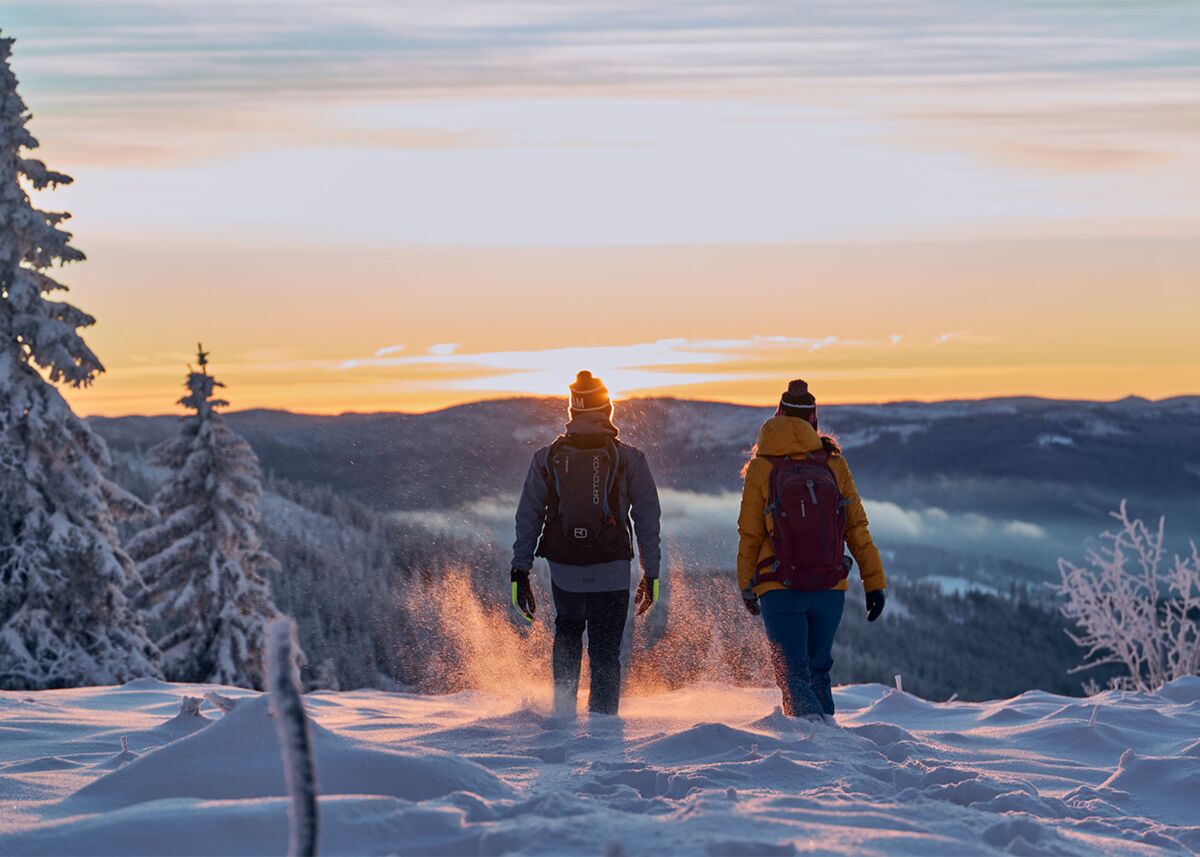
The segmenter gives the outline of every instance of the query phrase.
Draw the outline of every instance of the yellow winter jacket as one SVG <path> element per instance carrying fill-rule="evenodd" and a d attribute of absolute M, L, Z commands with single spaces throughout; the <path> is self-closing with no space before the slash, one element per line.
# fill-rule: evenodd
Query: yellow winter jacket
<path fill-rule="evenodd" d="M 739 587 L 742 591 L 749 587 L 760 562 L 773 557 L 772 541 L 773 520 L 766 510 L 772 464 L 765 456 L 788 456 L 802 460 L 809 453 L 822 449 L 822 442 L 816 430 L 805 419 L 777 415 L 764 423 L 758 436 L 756 457 L 750 461 L 746 471 L 738 525 L 739 537 L 737 569 Z M 827 460 L 845 500 L 847 546 L 858 567 L 867 591 L 886 588 L 886 577 L 880 556 L 870 534 L 868 520 L 845 458 L 839 454 L 834 454 Z M 753 587 L 756 595 L 785 587 L 777 582 L 765 582 Z M 845 590 L 848 583 L 843 579 L 833 588 Z"/>

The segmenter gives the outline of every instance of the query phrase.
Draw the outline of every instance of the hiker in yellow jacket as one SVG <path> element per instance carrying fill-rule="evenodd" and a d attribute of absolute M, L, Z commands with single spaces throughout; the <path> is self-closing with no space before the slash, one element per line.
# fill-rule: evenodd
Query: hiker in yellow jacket
<path fill-rule="evenodd" d="M 751 461 L 747 464 L 739 519 L 738 580 L 746 610 L 762 617 L 770 643 L 776 679 L 783 696 L 783 710 L 787 715 L 814 717 L 834 715 L 830 675 L 833 641 L 842 616 L 850 559 L 843 554 L 846 547 L 858 565 L 865 589 L 868 621 L 875 621 L 884 609 L 886 578 L 879 553 L 870 535 L 867 517 L 848 466 L 835 441 L 818 433 L 817 403 L 803 380 L 794 380 L 782 396 L 775 416 L 762 425 Z"/>

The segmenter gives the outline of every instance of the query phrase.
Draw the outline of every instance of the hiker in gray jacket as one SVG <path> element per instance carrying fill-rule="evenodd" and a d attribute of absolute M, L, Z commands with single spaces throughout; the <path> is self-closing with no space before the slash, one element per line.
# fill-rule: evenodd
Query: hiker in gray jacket
<path fill-rule="evenodd" d="M 569 420 L 563 435 L 534 454 L 516 512 L 516 536 L 511 574 L 513 607 L 530 623 L 537 607 L 528 575 L 536 555 L 548 559 L 556 614 L 552 661 L 556 712 L 574 713 L 582 659 L 582 638 L 586 628 L 591 677 L 589 711 L 616 715 L 620 696 L 620 650 L 628 609 L 634 533 L 643 576 L 636 591 L 637 615 L 643 615 L 658 599 L 660 562 L 660 507 L 655 483 L 642 451 L 619 441 L 608 391 L 599 379 L 582 370 L 570 388 Z"/>

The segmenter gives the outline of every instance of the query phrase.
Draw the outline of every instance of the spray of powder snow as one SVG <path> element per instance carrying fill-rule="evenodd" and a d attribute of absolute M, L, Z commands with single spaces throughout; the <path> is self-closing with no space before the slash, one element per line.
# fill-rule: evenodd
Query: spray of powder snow
<path fill-rule="evenodd" d="M 647 617 L 636 622 L 631 637 L 631 657 L 624 660 L 628 667 L 627 687 L 630 692 L 659 692 L 702 683 L 766 686 L 772 683 L 769 649 L 761 621 L 745 611 L 732 574 L 680 571 L 678 563 L 671 563 L 663 580 L 664 597 Z"/>
<path fill-rule="evenodd" d="M 473 576 L 467 568 L 451 568 L 407 588 L 401 604 L 410 628 L 402 658 L 406 670 L 421 691 L 439 693 L 473 690 L 527 698 L 549 694 L 554 609 L 548 579 L 534 577 L 538 611 L 532 627 L 517 618 L 509 600 L 508 580 Z M 770 661 L 761 622 L 745 613 L 730 575 L 682 571 L 674 561 L 664 573 L 660 601 L 646 617 L 635 618 L 631 604 L 623 648 L 626 694 L 657 692 L 703 682 L 761 686 L 771 685 Z M 586 656 L 580 688 L 588 687 Z"/>
<path fill-rule="evenodd" d="M 553 632 L 547 617 L 553 613 L 547 586 L 537 591 L 538 615 L 533 627 L 520 627 L 508 601 L 507 578 L 489 581 L 473 580 L 470 571 L 462 567 L 449 567 L 434 577 L 422 579 L 406 589 L 402 606 L 409 623 L 409 638 L 402 657 L 407 675 L 414 676 L 419 689 L 426 692 L 452 692 L 471 689 L 503 694 L 529 695 L 549 686 L 549 655 Z"/>

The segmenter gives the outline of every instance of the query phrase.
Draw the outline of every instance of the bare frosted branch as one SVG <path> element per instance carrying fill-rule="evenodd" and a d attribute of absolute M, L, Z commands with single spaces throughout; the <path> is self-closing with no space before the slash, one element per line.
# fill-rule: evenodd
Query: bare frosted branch
<path fill-rule="evenodd" d="M 1088 552 L 1082 567 L 1066 559 L 1059 559 L 1060 583 L 1056 590 L 1063 597 L 1062 614 L 1078 626 L 1080 633 L 1068 632 L 1069 637 L 1086 652 L 1080 670 L 1106 664 L 1122 664 L 1127 674 L 1116 683 L 1124 689 L 1152 690 L 1175 678 L 1200 672 L 1200 553 L 1193 542 L 1190 557 L 1174 557 L 1174 563 L 1164 571 L 1165 519 L 1160 518 L 1155 529 L 1130 516 L 1125 500 L 1112 515 L 1120 526 L 1101 535 L 1102 548 Z"/>

